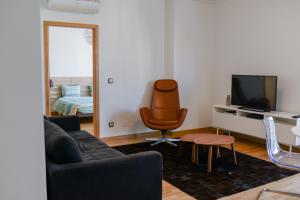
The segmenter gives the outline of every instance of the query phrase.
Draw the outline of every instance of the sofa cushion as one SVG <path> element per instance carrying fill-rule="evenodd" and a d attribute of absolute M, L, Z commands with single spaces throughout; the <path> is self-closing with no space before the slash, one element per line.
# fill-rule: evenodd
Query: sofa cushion
<path fill-rule="evenodd" d="M 93 141 L 77 141 L 78 148 L 79 148 L 81 152 L 88 152 L 90 151 L 109 148 L 106 144 L 100 141 L 95 141 L 91 140 Z"/>
<path fill-rule="evenodd" d="M 76 131 L 74 131 L 68 132 L 69 135 L 73 137 L 76 141 L 85 141 L 98 140 L 98 139 L 86 131 L 80 130 Z"/>
<path fill-rule="evenodd" d="M 82 161 L 82 158 L 80 152 L 74 139 L 67 133 L 57 125 L 47 120 L 44 120 L 45 142 L 46 152 L 49 157 L 55 162 L 59 164 L 68 163 L 78 162 Z"/>
<path fill-rule="evenodd" d="M 92 150 L 109 148 L 109 146 L 103 142 L 99 140 L 98 139 L 87 132 L 85 131 L 74 131 L 68 133 L 75 139 L 80 150 L 80 151 L 85 152 Z"/>
<path fill-rule="evenodd" d="M 125 156 L 124 154 L 114 149 L 110 148 L 108 148 L 104 149 L 92 150 L 82 153 L 83 161 L 92 161 L 106 159 L 118 157 L 122 157 Z"/>

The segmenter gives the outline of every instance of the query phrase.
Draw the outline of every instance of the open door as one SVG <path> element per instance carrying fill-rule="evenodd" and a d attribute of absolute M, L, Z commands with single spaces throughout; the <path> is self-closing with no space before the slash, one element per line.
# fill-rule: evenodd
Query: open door
<path fill-rule="evenodd" d="M 81 125 L 81 129 L 90 132 L 99 138 L 99 81 L 98 77 L 99 73 L 98 66 L 98 25 L 72 23 L 58 22 L 44 21 L 44 36 L 45 82 L 45 106 L 47 116 L 66 116 L 75 115 L 80 117 Z"/>

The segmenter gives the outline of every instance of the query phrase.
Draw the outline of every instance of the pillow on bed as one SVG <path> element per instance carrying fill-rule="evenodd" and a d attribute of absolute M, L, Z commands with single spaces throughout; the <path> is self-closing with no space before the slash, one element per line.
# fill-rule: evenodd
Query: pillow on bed
<path fill-rule="evenodd" d="M 80 85 L 62 85 L 61 87 L 62 93 L 62 97 L 80 97 Z"/>
<path fill-rule="evenodd" d="M 93 96 L 93 85 L 89 85 L 91 86 L 88 86 L 90 96 Z"/>

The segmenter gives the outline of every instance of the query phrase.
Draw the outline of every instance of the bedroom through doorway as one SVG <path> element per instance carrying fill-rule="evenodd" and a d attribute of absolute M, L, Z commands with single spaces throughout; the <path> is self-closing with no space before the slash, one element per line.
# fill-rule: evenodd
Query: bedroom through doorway
<path fill-rule="evenodd" d="M 45 94 L 46 116 L 72 116 L 77 115 L 80 119 L 81 125 L 81 129 L 87 131 L 99 138 L 99 101 L 98 60 L 98 25 L 73 23 L 44 21 L 44 48 L 45 70 Z"/>

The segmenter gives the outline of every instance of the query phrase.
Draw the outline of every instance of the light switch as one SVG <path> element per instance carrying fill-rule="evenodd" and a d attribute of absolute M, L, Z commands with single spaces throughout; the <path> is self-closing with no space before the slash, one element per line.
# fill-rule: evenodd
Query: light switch
<path fill-rule="evenodd" d="M 108 84 L 113 84 L 113 78 L 108 78 Z"/>
<path fill-rule="evenodd" d="M 114 122 L 109 122 L 109 128 L 115 127 L 114 126 Z"/>

